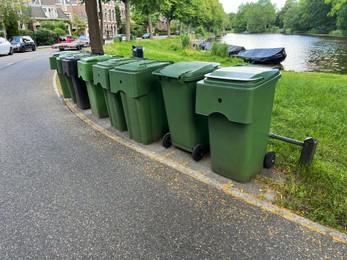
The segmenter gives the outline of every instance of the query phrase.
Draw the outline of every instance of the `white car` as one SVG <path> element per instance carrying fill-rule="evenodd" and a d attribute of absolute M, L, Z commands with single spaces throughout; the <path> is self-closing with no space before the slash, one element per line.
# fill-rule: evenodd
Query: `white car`
<path fill-rule="evenodd" d="M 14 51 L 11 44 L 10 43 L 10 42 L 5 39 L 6 38 L 0 37 L 0 55 L 12 55 Z"/>

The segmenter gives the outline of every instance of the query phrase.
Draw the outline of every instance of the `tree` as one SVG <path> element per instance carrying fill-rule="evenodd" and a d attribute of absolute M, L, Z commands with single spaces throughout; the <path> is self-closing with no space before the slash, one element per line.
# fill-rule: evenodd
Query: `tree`
<path fill-rule="evenodd" d="M 120 8 L 118 4 L 115 7 L 116 22 L 117 26 L 117 32 L 118 34 L 122 23 Z"/>
<path fill-rule="evenodd" d="M 325 3 L 333 5 L 332 6 L 331 12 L 332 16 L 334 14 L 341 9 L 347 4 L 347 0 L 325 0 Z"/>
<path fill-rule="evenodd" d="M 334 17 L 328 15 L 331 9 L 331 4 L 325 4 L 325 0 L 300 0 L 299 4 L 300 8 L 301 16 L 300 22 L 301 28 L 305 31 L 313 30 L 316 33 L 327 33 L 331 30 L 335 29 L 336 22 Z"/>
<path fill-rule="evenodd" d="M 284 26 L 284 22 L 283 24 L 284 17 L 289 8 L 291 8 L 297 2 L 294 0 L 286 0 L 284 7 L 277 13 L 276 21 L 275 24 L 279 27 L 285 29 Z"/>
<path fill-rule="evenodd" d="M 77 15 L 75 14 L 73 17 L 73 24 L 75 28 L 75 32 L 77 36 L 78 36 L 85 32 L 85 31 L 87 27 L 87 26 L 86 22 Z"/>
<path fill-rule="evenodd" d="M 158 12 L 163 9 L 161 6 L 166 1 L 158 0 L 132 0 L 132 3 L 136 10 L 138 11 L 147 17 L 148 30 L 150 34 L 150 38 L 152 39 L 153 38 L 153 34 L 152 15 L 157 12 Z"/>
<path fill-rule="evenodd" d="M 176 10 L 179 5 L 179 1 L 177 0 L 166 0 L 165 3 L 167 4 L 163 5 L 162 6 L 162 12 L 166 19 L 167 23 L 168 37 L 172 36 L 171 35 L 171 27 L 170 25 L 172 20 L 176 19 Z M 180 32 L 181 34 L 181 31 Z"/>
<path fill-rule="evenodd" d="M 130 13 L 131 3 L 130 5 L 130 0 L 121 0 L 125 5 L 125 23 L 126 31 L 125 29 L 126 35 L 126 40 L 129 41 L 130 41 L 130 19 L 131 21 Z"/>
<path fill-rule="evenodd" d="M 251 8 L 251 4 L 247 3 L 245 4 L 241 4 L 238 8 L 238 10 L 235 16 L 233 21 L 234 27 L 235 32 L 239 33 L 244 32 L 247 30 L 248 14 Z"/>
<path fill-rule="evenodd" d="M 3 27 L 5 32 L 5 37 L 12 36 L 11 34 L 14 33 L 18 32 L 18 22 L 24 21 L 27 19 L 26 12 L 27 9 L 24 4 L 22 0 L 1 0 L 0 3 L 0 23 L 2 23 L 2 27 Z M 7 33 L 8 30 L 10 30 L 10 33 Z"/>

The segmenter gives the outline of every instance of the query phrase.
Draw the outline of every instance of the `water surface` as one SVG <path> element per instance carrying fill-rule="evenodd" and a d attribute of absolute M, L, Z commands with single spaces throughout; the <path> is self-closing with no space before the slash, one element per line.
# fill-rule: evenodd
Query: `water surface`
<path fill-rule="evenodd" d="M 268 48 L 285 47 L 287 55 L 287 58 L 281 63 L 285 70 L 304 71 L 310 71 L 327 72 L 343 74 L 347 74 L 347 37 L 324 37 L 308 36 L 294 35 L 272 34 L 228 34 L 223 37 L 222 42 L 233 45 L 238 45 L 243 46 L 247 49 L 260 48 Z"/>

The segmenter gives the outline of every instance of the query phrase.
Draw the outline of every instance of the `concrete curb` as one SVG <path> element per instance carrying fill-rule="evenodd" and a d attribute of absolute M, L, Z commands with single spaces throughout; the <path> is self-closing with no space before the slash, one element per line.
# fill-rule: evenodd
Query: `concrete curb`
<path fill-rule="evenodd" d="M 331 238 L 336 241 L 347 245 L 347 235 L 330 228 L 324 226 L 293 213 L 286 209 L 281 208 L 271 203 L 271 198 L 267 202 L 256 197 L 262 197 L 266 198 L 266 194 L 262 189 L 262 185 L 253 181 L 243 184 L 232 181 L 215 173 L 210 170 L 210 161 L 208 157 L 198 163 L 192 160 L 189 154 L 173 147 L 167 149 L 162 146 L 160 142 L 149 145 L 143 145 L 127 138 L 126 132 L 120 132 L 110 126 L 109 118 L 100 119 L 93 115 L 90 109 L 86 110 L 81 110 L 74 104 L 70 98 L 66 99 L 63 98 L 56 83 L 56 73 L 55 71 L 53 81 L 54 88 L 58 96 L 73 113 L 88 125 L 109 138 L 129 148 L 146 156 L 155 161 L 172 168 L 201 182 L 209 185 L 223 192 L 254 206 L 261 208 L 261 209 L 275 214 L 304 227 Z M 265 177 L 270 172 L 262 172 Z"/>

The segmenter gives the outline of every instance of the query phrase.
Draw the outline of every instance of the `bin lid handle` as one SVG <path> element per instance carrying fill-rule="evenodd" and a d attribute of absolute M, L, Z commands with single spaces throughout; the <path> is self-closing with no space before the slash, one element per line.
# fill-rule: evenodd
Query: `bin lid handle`
<path fill-rule="evenodd" d="M 206 73 L 205 77 L 213 79 L 217 79 L 228 80 L 240 81 L 251 82 L 260 80 L 264 79 L 263 77 L 251 78 L 241 78 L 229 77 L 217 76 L 211 75 L 211 73 L 207 74 Z"/>

